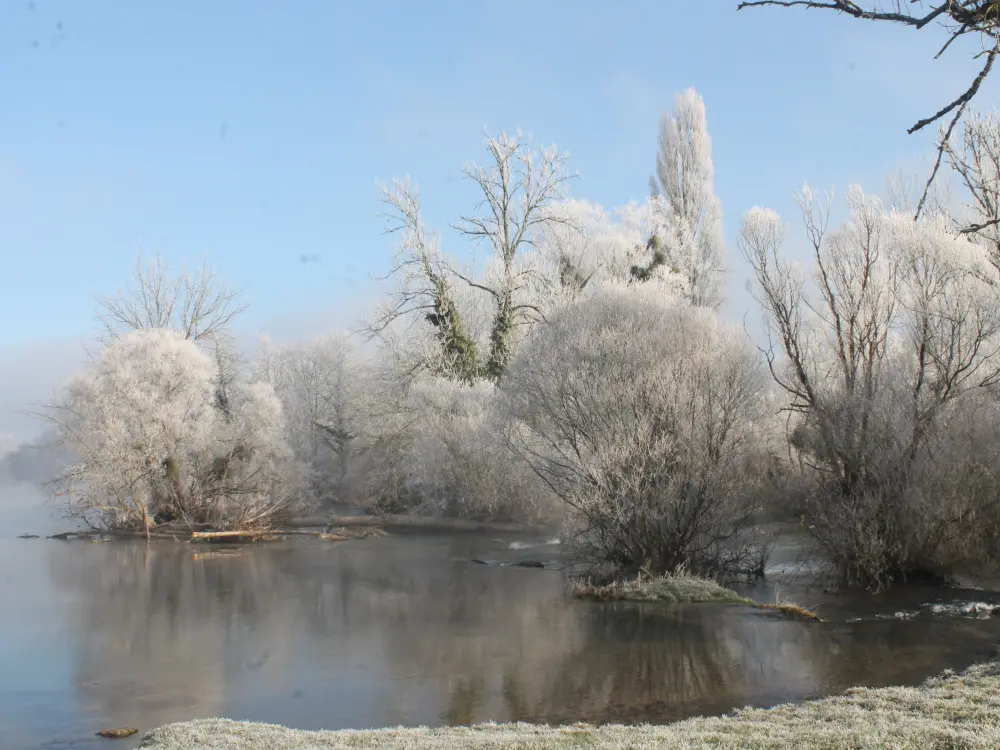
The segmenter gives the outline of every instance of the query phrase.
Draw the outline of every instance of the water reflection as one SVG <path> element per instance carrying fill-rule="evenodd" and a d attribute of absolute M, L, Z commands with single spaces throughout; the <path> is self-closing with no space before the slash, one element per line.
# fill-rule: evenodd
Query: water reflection
<path fill-rule="evenodd" d="M 948 666 L 958 668 L 990 655 L 1000 635 L 1000 619 L 920 618 L 904 621 L 846 622 L 853 607 L 848 599 L 829 600 L 835 623 L 799 623 L 740 608 L 586 603 L 567 600 L 559 572 L 470 564 L 469 558 L 510 555 L 509 542 L 475 537 L 402 537 L 330 545 L 309 540 L 229 550 L 166 544 L 106 544 L 0 541 L 0 561 L 47 573 L 49 580 L 7 575 L 2 594 L 26 606 L 0 611 L 0 626 L 11 660 L 35 648 L 32 666 L 46 685 L 43 701 L 11 677 L 0 677 L 0 727 L 0 746 L 47 747 L 99 747 L 91 733 L 108 725 L 154 726 L 167 721 L 214 715 L 278 722 L 305 728 L 470 723 L 493 719 L 552 722 L 662 721 L 824 694 L 856 684 L 913 683 Z"/>

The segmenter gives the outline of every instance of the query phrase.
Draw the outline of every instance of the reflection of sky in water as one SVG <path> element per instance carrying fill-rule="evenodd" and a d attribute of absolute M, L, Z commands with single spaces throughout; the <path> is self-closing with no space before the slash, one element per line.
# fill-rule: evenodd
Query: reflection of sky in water
<path fill-rule="evenodd" d="M 739 607 L 597 604 L 567 600 L 559 572 L 472 564 L 468 560 L 554 559 L 558 545 L 512 544 L 513 539 L 400 535 L 377 541 L 325 544 L 306 539 L 235 550 L 178 545 L 0 539 L 0 748 L 104 748 L 93 732 L 108 726 L 136 726 L 144 731 L 165 722 L 215 715 L 315 728 L 461 723 L 490 720 L 567 721 L 660 721 L 808 697 L 856 684 L 914 683 L 946 667 L 959 668 L 990 655 L 1000 635 L 1000 619 L 916 618 L 909 621 L 847 622 L 848 617 L 917 606 L 943 593 L 925 590 L 888 598 L 839 599 L 781 585 L 781 594 L 820 608 L 833 622 L 821 624 L 795 622 Z"/>
<path fill-rule="evenodd" d="M 74 647 L 73 623 L 66 616 L 74 608 L 72 592 L 58 592 L 51 586 L 48 569 L 38 547 L 32 549 L 23 545 L 34 545 L 38 540 L 0 540 L 0 748 L 31 748 L 38 741 L 40 732 L 50 736 L 71 736 L 77 723 L 73 708 L 74 665 L 71 657 Z"/>

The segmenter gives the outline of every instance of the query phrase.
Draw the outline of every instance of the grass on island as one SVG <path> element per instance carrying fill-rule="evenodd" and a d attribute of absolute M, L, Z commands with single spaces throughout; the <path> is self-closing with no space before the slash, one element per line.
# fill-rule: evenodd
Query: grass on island
<path fill-rule="evenodd" d="M 725 587 L 712 580 L 681 571 L 673 574 L 617 581 L 603 585 L 597 585 L 587 580 L 577 580 L 572 583 L 572 592 L 575 597 L 600 601 L 619 601 L 685 603 L 715 603 L 740 605 L 779 612 L 791 616 L 814 620 L 820 620 L 816 614 L 805 608 L 791 602 L 759 603 Z"/>
<path fill-rule="evenodd" d="M 651 746 L 664 750 L 713 748 L 717 750 L 776 750 L 807 748 L 827 750 L 925 750 L 951 748 L 967 750 L 996 750 L 1000 745 L 1000 661 L 975 666 L 958 675 L 948 671 L 918 687 L 854 688 L 839 696 L 767 709 L 743 709 L 725 717 L 695 718 L 664 726 L 580 725 L 553 728 L 528 724 L 487 724 L 465 727 L 324 731 L 302 731 L 271 725 L 210 719 L 164 726 L 149 733 L 139 747 L 144 750 L 346 750 L 350 748 L 383 748 L 387 750 L 499 750 L 503 748 L 546 750 L 577 748 L 592 750 L 621 750 Z"/>

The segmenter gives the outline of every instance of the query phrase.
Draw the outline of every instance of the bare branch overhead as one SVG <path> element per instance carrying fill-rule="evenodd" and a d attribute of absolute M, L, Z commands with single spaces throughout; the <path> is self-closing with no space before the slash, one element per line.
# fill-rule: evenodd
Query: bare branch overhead
<path fill-rule="evenodd" d="M 947 144 L 955 128 L 992 69 L 995 60 L 1000 51 L 1000 4 L 994 0 L 941 0 L 935 3 L 925 3 L 921 0 L 912 0 L 908 3 L 897 0 L 885 3 L 867 3 L 863 5 L 851 0 L 746 0 L 738 5 L 738 11 L 748 7 L 771 6 L 832 10 L 863 20 L 896 23 L 920 30 L 938 20 L 947 33 L 947 39 L 935 57 L 940 57 L 957 38 L 970 35 L 978 36 L 982 42 L 980 55 L 986 57 L 982 67 L 964 91 L 934 113 L 919 120 L 908 129 L 908 134 L 913 134 L 936 122 L 943 124 L 933 168 L 916 211 L 918 218 L 925 206 L 930 189 L 944 158 Z"/>

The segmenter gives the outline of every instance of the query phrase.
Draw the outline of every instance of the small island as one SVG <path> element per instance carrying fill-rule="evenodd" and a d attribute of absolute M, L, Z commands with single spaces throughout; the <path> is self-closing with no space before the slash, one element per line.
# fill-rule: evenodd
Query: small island
<path fill-rule="evenodd" d="M 680 571 L 675 573 L 661 576 L 641 575 L 631 580 L 621 580 L 601 585 L 592 583 L 588 580 L 574 580 L 571 585 L 573 594 L 576 598 L 600 601 L 663 602 L 670 603 L 707 603 L 741 605 L 758 609 L 775 611 L 789 616 L 819 621 L 817 614 L 797 604 L 790 602 L 761 603 L 744 596 L 733 590 L 726 588 L 714 580 Z"/>

